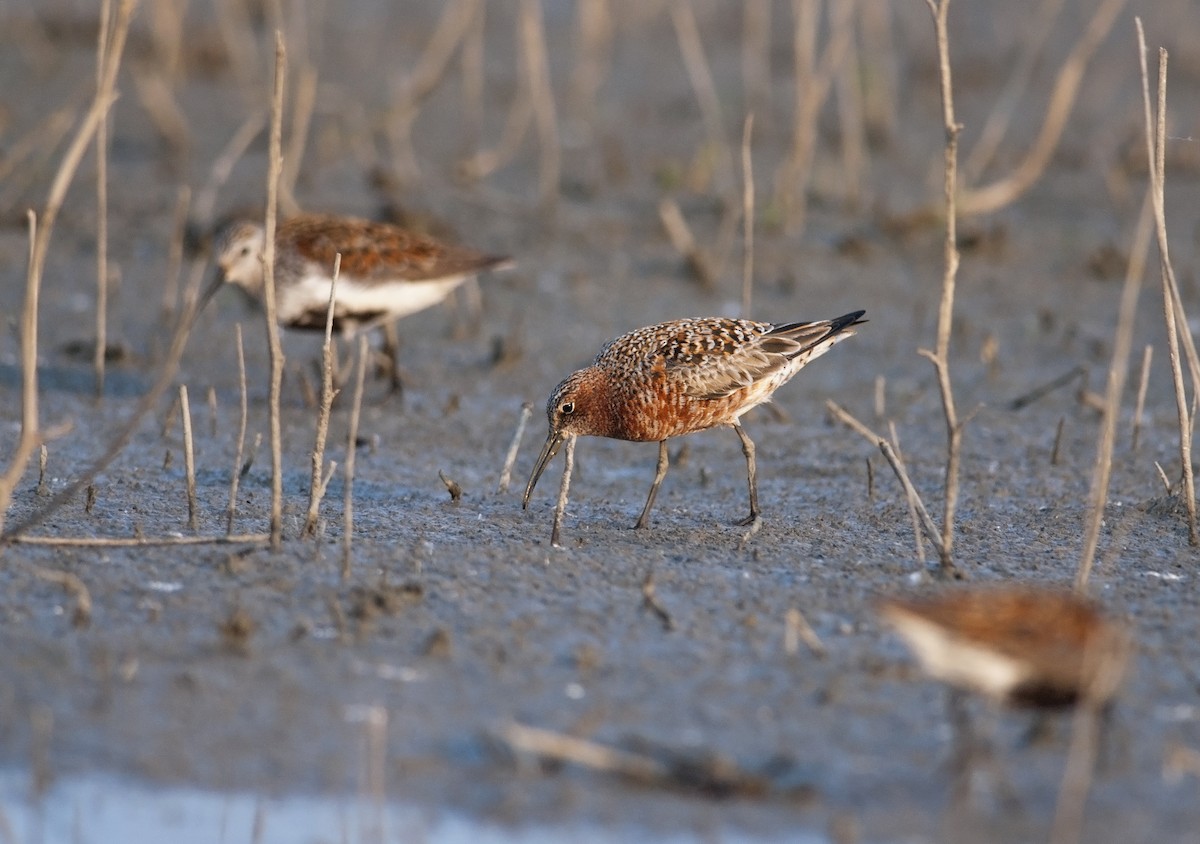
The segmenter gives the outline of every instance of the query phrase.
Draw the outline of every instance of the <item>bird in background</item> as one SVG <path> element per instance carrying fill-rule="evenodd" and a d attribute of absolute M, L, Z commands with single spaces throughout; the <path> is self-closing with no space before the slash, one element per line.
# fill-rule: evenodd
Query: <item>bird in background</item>
<path fill-rule="evenodd" d="M 276 310 L 278 322 L 287 328 L 325 331 L 336 255 L 341 256 L 335 295 L 333 319 L 335 330 L 345 337 L 377 327 L 385 328 L 385 352 L 393 390 L 401 389 L 393 327 L 396 320 L 440 303 L 461 284 L 485 270 L 505 269 L 513 264 L 508 257 L 482 253 L 466 247 L 449 244 L 399 226 L 352 217 L 305 213 L 287 220 L 277 227 L 275 263 Z M 219 274 L 202 297 L 200 308 L 225 284 L 233 284 L 261 305 L 265 287 L 262 257 L 266 232 L 261 222 L 241 220 L 224 225 L 215 238 L 214 253 Z"/>
<path fill-rule="evenodd" d="M 858 310 L 835 319 L 779 325 L 727 318 L 682 319 L 642 328 L 612 340 L 599 352 L 592 365 L 571 374 L 554 389 L 547 404 L 549 432 L 525 490 L 522 506 L 527 507 L 540 475 L 568 438 L 590 436 L 660 443 L 656 474 L 635 528 L 646 527 L 653 503 L 668 468 L 667 439 L 719 426 L 731 426 L 740 439 L 747 466 L 750 512 L 740 524 L 747 525 L 759 522 L 755 446 L 740 423 L 740 417 L 754 407 L 770 400 L 776 390 L 812 361 L 855 332 L 866 311 Z"/>

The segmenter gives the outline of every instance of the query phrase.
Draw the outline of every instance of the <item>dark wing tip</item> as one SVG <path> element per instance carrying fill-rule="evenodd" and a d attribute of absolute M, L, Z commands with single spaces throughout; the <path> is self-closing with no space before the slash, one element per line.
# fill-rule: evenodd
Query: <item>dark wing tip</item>
<path fill-rule="evenodd" d="M 829 334 L 834 334 L 850 327 L 868 322 L 868 320 L 860 319 L 866 313 L 865 309 L 861 309 L 830 320 Z"/>

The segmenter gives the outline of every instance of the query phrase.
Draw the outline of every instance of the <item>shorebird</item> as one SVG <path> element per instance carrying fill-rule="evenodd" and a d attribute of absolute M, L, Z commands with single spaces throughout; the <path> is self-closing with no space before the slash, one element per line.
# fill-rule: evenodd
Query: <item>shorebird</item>
<path fill-rule="evenodd" d="M 1127 626 L 1105 615 L 1097 604 L 1066 590 L 1025 585 L 950 588 L 933 594 L 887 598 L 879 603 L 879 612 L 908 643 L 927 673 L 948 685 L 947 712 L 955 740 L 950 761 L 956 800 L 968 797 L 975 778 L 970 775 L 978 761 L 990 766 L 995 787 L 1009 799 L 1015 794 L 1000 768 L 990 744 L 972 736 L 971 722 L 963 693 L 976 692 L 1002 705 L 1044 711 L 1081 706 L 1085 720 L 1076 720 L 1073 731 L 1082 730 L 1083 743 L 1072 742 L 1071 756 L 1081 753 L 1080 759 L 1095 759 L 1110 719 L 1112 706 L 1134 644 Z"/>
<path fill-rule="evenodd" d="M 1094 603 L 1065 590 L 1017 585 L 950 589 L 931 595 L 887 598 L 879 604 L 881 614 L 909 644 L 928 674 L 954 687 L 974 691 L 1004 705 L 1043 708 L 1070 706 L 1084 700 L 1100 705 L 1107 703 L 1117 690 L 1130 649 L 1129 634 L 1123 626 L 1105 617 Z"/>
<path fill-rule="evenodd" d="M 632 441 L 657 441 L 659 445 L 656 475 L 635 528 L 646 527 L 656 495 L 668 469 L 667 439 L 718 426 L 731 426 L 740 439 L 747 464 L 750 513 L 740 524 L 755 524 L 760 518 L 757 494 L 755 448 L 739 421 L 749 409 L 770 400 L 775 391 L 809 363 L 852 334 L 866 311 L 858 310 L 835 319 L 779 325 L 726 318 L 681 319 L 635 330 L 606 344 L 590 366 L 571 374 L 554 389 L 546 406 L 550 431 L 531 474 L 522 502 L 525 508 L 545 467 L 565 442 L 579 436 L 599 436 Z"/>
<path fill-rule="evenodd" d="M 512 265 L 508 257 L 484 254 L 465 247 L 445 244 L 431 237 L 398 226 L 350 217 L 306 213 L 286 220 L 277 228 L 275 266 L 277 318 L 280 324 L 288 328 L 324 331 L 336 255 L 342 255 L 334 302 L 334 328 L 345 337 L 376 327 L 389 328 L 396 320 L 439 303 L 465 281 L 482 271 Z M 201 305 L 224 284 L 233 284 L 261 304 L 265 286 L 262 256 L 266 235 L 261 222 L 237 221 L 226 225 L 216 236 L 214 252 L 220 274 L 207 291 Z M 400 389 L 394 338 L 386 335 L 384 352 L 390 357 L 392 388 Z"/>

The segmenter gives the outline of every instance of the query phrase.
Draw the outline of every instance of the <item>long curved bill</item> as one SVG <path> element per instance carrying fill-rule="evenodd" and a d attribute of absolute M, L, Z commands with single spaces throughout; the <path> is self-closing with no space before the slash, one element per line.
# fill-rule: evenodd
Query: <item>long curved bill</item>
<path fill-rule="evenodd" d="M 551 430 L 536 462 L 525 491 L 522 504 L 523 509 L 527 508 L 528 502 L 539 479 L 545 468 L 558 452 L 566 438 L 566 434 L 559 431 Z"/>
<path fill-rule="evenodd" d="M 224 274 L 220 267 L 214 267 L 214 271 L 211 275 L 207 286 L 197 300 L 195 310 L 195 314 L 199 314 L 207 305 L 217 292 L 221 289 L 225 282 Z"/>

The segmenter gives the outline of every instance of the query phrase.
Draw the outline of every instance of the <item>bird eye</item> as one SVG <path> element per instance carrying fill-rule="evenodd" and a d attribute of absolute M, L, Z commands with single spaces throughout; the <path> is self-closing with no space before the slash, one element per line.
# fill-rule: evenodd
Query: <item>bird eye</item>
<path fill-rule="evenodd" d="M 251 249 L 247 246 L 243 246 L 240 252 L 240 255 L 244 256 L 249 254 Z"/>
<path fill-rule="evenodd" d="M 575 409 L 574 402 L 569 401 L 562 404 L 560 408 L 561 413 L 569 415 L 573 413 Z"/>

